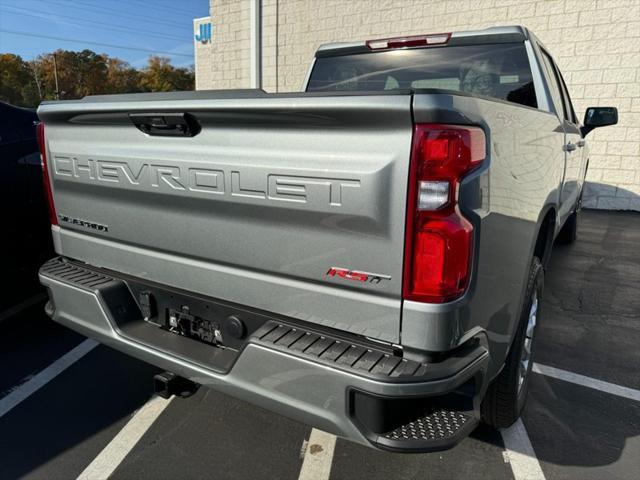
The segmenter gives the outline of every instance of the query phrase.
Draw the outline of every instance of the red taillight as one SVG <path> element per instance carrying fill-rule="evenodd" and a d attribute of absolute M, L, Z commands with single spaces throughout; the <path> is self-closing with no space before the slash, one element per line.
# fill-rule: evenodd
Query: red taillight
<path fill-rule="evenodd" d="M 425 47 L 429 46 L 442 45 L 448 43 L 451 37 L 451 33 L 441 33 L 439 34 L 432 34 L 401 37 L 370 40 L 366 41 L 366 46 L 371 50 L 382 50 L 396 48 Z"/>
<path fill-rule="evenodd" d="M 51 225 L 58 225 L 58 221 L 54 203 L 50 178 L 47 163 L 46 148 L 44 124 L 39 122 L 37 125 L 37 140 L 40 148 L 41 160 L 43 179 L 44 193 L 48 208 L 50 221 Z"/>
<path fill-rule="evenodd" d="M 481 163 L 485 159 L 486 145 L 484 132 L 480 128 L 435 124 L 420 124 L 415 126 L 410 170 L 404 274 L 403 297 L 408 300 L 435 303 L 442 303 L 455 299 L 464 293 L 469 283 L 473 245 L 473 226 L 460 212 L 457 202 L 458 186 L 462 178 Z"/>

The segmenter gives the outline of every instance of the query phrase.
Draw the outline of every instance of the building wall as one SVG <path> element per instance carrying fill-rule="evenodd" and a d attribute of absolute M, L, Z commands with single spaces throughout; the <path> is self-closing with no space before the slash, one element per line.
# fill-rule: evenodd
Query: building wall
<path fill-rule="evenodd" d="M 263 84 L 265 90 L 273 92 L 295 91 L 301 88 L 316 48 L 323 43 L 415 34 L 478 29 L 492 26 L 522 24 L 535 32 L 552 53 L 564 75 L 578 116 L 582 117 L 587 106 L 616 106 L 619 110 L 620 125 L 598 130 L 589 135 L 591 154 L 584 205 L 595 208 L 640 210 L 640 0 L 341 0 L 263 0 Z M 206 53 L 198 52 L 203 46 L 196 46 L 197 66 L 197 89 L 244 88 L 249 87 L 249 18 L 250 0 L 210 0 L 213 29 L 213 41 Z"/>
<path fill-rule="evenodd" d="M 194 35 L 194 63 L 196 75 L 195 76 L 195 86 L 196 90 L 211 88 L 211 85 L 215 83 L 211 70 L 214 58 L 212 54 L 212 42 L 204 44 L 200 43 L 195 40 L 195 36 L 199 33 L 200 24 L 210 23 L 210 17 L 201 17 L 203 18 L 194 19 L 193 23 Z"/>

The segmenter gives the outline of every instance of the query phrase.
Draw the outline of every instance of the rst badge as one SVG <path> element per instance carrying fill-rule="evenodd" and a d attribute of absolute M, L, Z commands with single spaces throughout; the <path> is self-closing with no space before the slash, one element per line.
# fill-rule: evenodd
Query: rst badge
<path fill-rule="evenodd" d="M 384 280 L 391 280 L 391 276 L 380 274 L 358 271 L 337 267 L 332 267 L 327 271 L 326 275 L 331 277 L 355 281 L 365 283 L 378 284 Z"/>

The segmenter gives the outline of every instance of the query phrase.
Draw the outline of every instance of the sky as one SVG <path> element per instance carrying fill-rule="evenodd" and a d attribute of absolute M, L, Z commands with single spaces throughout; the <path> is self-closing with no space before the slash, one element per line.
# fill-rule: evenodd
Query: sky
<path fill-rule="evenodd" d="M 58 49 L 75 50 L 89 49 L 125 60 L 135 67 L 145 66 L 149 54 L 157 54 L 169 57 L 175 66 L 188 67 L 193 64 L 193 18 L 209 16 L 209 0 L 0 0 L 0 53 L 11 53 L 19 55 L 25 60 L 29 60 L 43 53 L 48 53 Z"/>

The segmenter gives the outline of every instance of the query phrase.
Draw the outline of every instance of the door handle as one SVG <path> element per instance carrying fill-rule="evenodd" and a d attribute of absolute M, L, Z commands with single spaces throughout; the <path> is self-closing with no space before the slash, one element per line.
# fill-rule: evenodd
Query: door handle
<path fill-rule="evenodd" d="M 582 139 L 577 142 L 577 146 L 581 148 L 585 146 L 586 144 L 585 140 Z"/>
<path fill-rule="evenodd" d="M 148 135 L 155 136 L 191 137 L 199 133 L 201 129 L 200 125 L 196 119 L 191 115 L 187 113 L 143 113 L 141 114 L 128 114 L 132 122 L 139 130 Z"/>
<path fill-rule="evenodd" d="M 564 146 L 564 150 L 567 152 L 571 152 L 577 149 L 577 145 L 570 142 Z"/>

